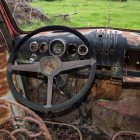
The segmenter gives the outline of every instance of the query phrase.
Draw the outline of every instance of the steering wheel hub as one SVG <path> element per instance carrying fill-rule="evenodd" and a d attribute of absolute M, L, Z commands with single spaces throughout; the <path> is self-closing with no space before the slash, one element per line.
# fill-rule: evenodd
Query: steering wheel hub
<path fill-rule="evenodd" d="M 53 76 L 57 75 L 60 71 L 60 59 L 56 57 L 52 56 L 48 56 L 50 57 L 45 57 L 40 60 L 40 68 L 42 73 L 47 76 Z"/>

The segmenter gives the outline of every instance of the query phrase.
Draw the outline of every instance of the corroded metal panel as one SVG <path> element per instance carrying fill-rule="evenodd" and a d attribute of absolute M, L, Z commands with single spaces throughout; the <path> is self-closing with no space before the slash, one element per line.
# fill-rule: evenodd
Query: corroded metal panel
<path fill-rule="evenodd" d="M 5 102 L 1 101 L 0 102 L 0 124 L 2 124 L 6 122 L 11 116 L 10 106 Z"/>
<path fill-rule="evenodd" d="M 40 117 L 34 113 L 34 112 L 27 108 L 15 102 L 10 101 L 0 100 L 0 108 L 4 108 L 8 110 L 8 108 L 10 108 L 12 109 L 13 107 L 18 109 L 22 109 L 23 113 L 24 111 L 24 116 L 20 115 L 22 114 L 16 115 L 13 112 L 12 115 L 8 120 L 6 123 L 6 125 L 8 121 L 8 126 L 7 128 L 4 122 L 4 124 L 0 124 L 0 139 L 9 139 L 14 140 L 22 138 L 25 139 L 40 139 L 51 140 L 51 137 L 46 126 Z M 8 129 L 11 128 L 10 130 Z"/>
<path fill-rule="evenodd" d="M 0 31 L 0 99 L 4 98 L 8 100 L 9 98 L 13 100 L 13 99 L 9 90 L 9 88 L 6 75 L 7 60 L 8 56 L 8 52 L 7 50 L 8 46 L 4 36 L 1 30 Z M 0 110 L 0 124 L 4 123 L 6 121 L 10 118 L 11 114 L 11 108 L 10 110 L 9 105 L 3 102 L 0 102 L 1 107 Z"/>
<path fill-rule="evenodd" d="M 0 53 L 0 98 L 7 95 L 9 91 L 9 89 L 6 76 L 6 72 L 7 58 L 7 51 L 6 50 Z"/>
<path fill-rule="evenodd" d="M 122 36 L 126 39 L 128 44 L 131 45 L 137 46 L 140 45 L 140 35 L 135 33 L 127 32 L 122 32 Z"/>
<path fill-rule="evenodd" d="M 124 139 L 131 140 L 133 139 L 136 140 L 140 139 L 140 132 L 128 131 L 119 131 L 121 132 L 117 132 L 113 137 L 112 140 L 120 140 Z"/>
<path fill-rule="evenodd" d="M 8 54 L 7 50 L 4 50 L 0 52 L 0 99 L 5 99 L 9 101 L 10 99 L 10 101 L 14 101 L 14 99 L 9 89 L 8 83 L 7 81 L 6 72 L 7 62 Z M 8 120 L 11 115 L 12 111 L 13 111 L 15 114 L 19 114 L 24 115 L 23 111 L 19 109 L 15 108 L 13 108 L 13 110 L 10 109 L 12 108 L 9 108 L 9 109 L 4 107 L 0 109 L 0 124 L 4 123 L 3 122 Z M 1 104 L 3 103 L 1 102 L 0 102 Z M 14 78 L 13 80 L 15 80 Z M 5 105 L 4 103 L 3 105 Z M 2 114 L 4 115 L 1 115 Z"/>
<path fill-rule="evenodd" d="M 9 90 L 9 89 L 6 76 L 6 72 L 7 58 L 7 52 L 8 51 L 4 50 L 0 52 L 0 99 L 3 98 L 8 98 Z M 8 109 L 8 105 L 2 102 L 0 102 L 1 107 L 0 110 L 0 124 L 2 124 L 9 119 L 11 115 L 11 111 L 9 107 Z"/>

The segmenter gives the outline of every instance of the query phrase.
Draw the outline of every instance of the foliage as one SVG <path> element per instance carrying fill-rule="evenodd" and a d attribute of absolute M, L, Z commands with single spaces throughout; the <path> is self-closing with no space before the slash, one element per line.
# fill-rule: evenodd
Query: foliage
<path fill-rule="evenodd" d="M 33 7 L 40 8 L 51 20 L 50 22 L 42 23 L 37 22 L 37 26 L 35 22 L 33 25 L 27 25 L 22 26 L 23 29 L 23 26 L 25 30 L 32 29 L 33 29 L 40 26 L 54 24 L 58 24 L 70 26 L 75 27 L 87 27 L 104 26 L 108 26 L 109 22 L 108 23 L 109 15 L 111 20 L 110 22 L 112 27 L 123 28 L 136 29 L 140 29 L 140 1 L 138 0 L 129 0 L 126 2 L 122 2 L 118 1 L 114 2 L 109 0 L 60 0 L 62 1 L 56 0 L 57 1 L 48 2 L 45 0 L 35 0 L 31 3 Z M 78 14 L 70 16 L 68 21 L 63 20 L 65 19 L 59 18 L 54 17 L 61 14 L 69 14 L 71 13 L 78 13 Z"/>
<path fill-rule="evenodd" d="M 112 1 L 117 1 L 122 2 L 126 2 L 128 0 L 109 0 Z"/>

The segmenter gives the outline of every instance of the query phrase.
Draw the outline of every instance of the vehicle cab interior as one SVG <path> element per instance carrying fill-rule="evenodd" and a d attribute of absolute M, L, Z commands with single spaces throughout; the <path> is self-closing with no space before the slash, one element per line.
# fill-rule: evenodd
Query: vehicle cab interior
<path fill-rule="evenodd" d="M 130 140 L 140 140 L 140 53 L 140 30 L 135 30 L 118 28 L 104 27 L 94 27 L 74 28 L 62 25 L 52 25 L 41 27 L 29 32 L 20 30 L 10 12 L 5 0 L 1 0 L 0 3 L 0 139 L 7 140 L 24 140 L 28 139 L 47 140 Z"/>

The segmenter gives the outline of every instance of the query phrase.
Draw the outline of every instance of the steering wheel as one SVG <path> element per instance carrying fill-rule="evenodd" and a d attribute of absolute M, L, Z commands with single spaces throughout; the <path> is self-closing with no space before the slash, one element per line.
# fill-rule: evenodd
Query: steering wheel
<path fill-rule="evenodd" d="M 74 104 L 82 98 L 87 92 L 90 88 L 94 80 L 96 67 L 96 60 L 91 56 L 91 58 L 86 60 L 79 60 L 66 62 L 62 62 L 58 57 L 52 56 L 46 56 L 40 59 L 40 61 L 29 64 L 15 64 L 16 56 L 16 52 L 18 52 L 19 48 L 30 38 L 35 35 L 41 32 L 50 31 L 60 30 L 65 32 L 69 32 L 80 38 L 87 47 L 88 47 L 90 55 L 92 54 L 92 50 L 90 44 L 86 38 L 86 37 L 76 30 L 68 27 L 55 25 L 56 26 L 46 26 L 33 31 L 28 34 L 20 40 L 20 41 L 13 49 L 8 60 L 7 71 L 7 76 L 9 87 L 14 97 L 17 101 L 30 108 L 37 111 L 44 112 L 52 111 L 53 112 L 63 110 L 68 108 Z M 79 93 L 67 100 L 62 103 L 52 105 L 52 101 L 53 77 L 55 76 L 62 71 L 64 71 L 82 67 L 85 66 L 89 66 L 87 65 L 91 66 L 91 68 L 89 76 L 87 81 Z M 13 71 L 19 71 L 34 72 L 43 74 L 43 75 L 48 77 L 47 97 L 46 105 L 41 105 L 30 101 L 24 97 L 19 92 L 16 88 L 12 79 Z"/>

